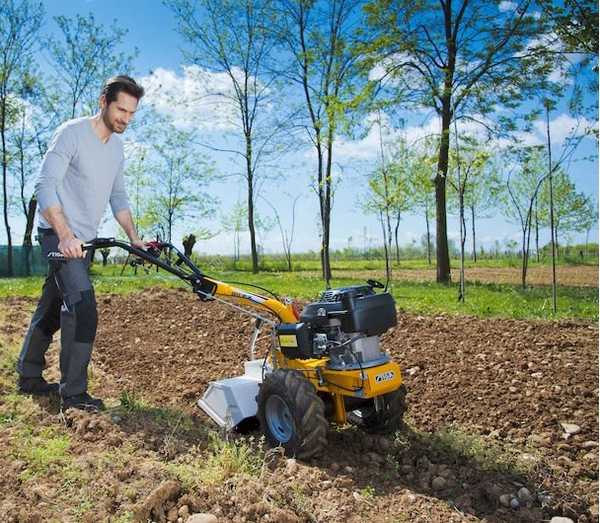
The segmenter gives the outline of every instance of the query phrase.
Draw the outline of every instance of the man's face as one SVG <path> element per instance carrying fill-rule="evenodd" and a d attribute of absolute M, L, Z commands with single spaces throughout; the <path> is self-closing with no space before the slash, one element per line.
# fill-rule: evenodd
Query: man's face
<path fill-rule="evenodd" d="M 104 123 L 109 130 L 119 134 L 123 133 L 132 119 L 138 106 L 138 100 L 133 96 L 121 91 L 117 95 L 116 100 L 107 105 L 104 95 L 100 98 L 101 112 Z"/>

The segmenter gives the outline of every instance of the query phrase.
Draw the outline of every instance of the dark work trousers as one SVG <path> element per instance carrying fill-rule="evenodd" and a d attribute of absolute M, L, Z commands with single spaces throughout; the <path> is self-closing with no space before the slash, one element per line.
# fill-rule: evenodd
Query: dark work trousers
<path fill-rule="evenodd" d="M 87 370 L 90 359 L 97 326 L 97 312 L 95 296 L 89 274 L 92 252 L 87 252 L 85 259 L 70 259 L 64 262 L 54 261 L 49 262 L 48 274 L 42 289 L 42 294 L 24 341 L 17 365 L 17 371 L 21 377 L 40 377 L 45 366 L 45 355 L 54 333 L 61 329 L 60 369 L 61 374 L 60 393 L 63 398 L 87 392 Z M 52 251 L 58 251 L 58 238 L 51 229 L 38 229 L 44 258 Z"/>

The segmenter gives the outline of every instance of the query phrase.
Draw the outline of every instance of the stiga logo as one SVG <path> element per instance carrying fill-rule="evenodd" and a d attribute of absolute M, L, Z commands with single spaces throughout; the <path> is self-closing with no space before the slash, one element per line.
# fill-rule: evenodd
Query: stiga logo
<path fill-rule="evenodd" d="M 375 380 L 378 383 L 391 380 L 394 378 L 395 374 L 393 371 L 389 371 L 378 375 L 376 375 Z"/>

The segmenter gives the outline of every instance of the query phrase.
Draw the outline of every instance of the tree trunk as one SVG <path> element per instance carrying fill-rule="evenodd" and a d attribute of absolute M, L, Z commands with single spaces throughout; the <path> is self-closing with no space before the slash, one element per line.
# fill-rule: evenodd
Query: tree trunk
<path fill-rule="evenodd" d="M 333 129 L 330 124 L 328 131 L 327 142 L 327 157 L 324 184 L 325 185 L 323 211 L 324 211 L 323 230 L 323 270 L 327 288 L 330 288 L 330 281 L 332 277 L 330 259 L 330 227 L 331 217 L 332 195 L 332 162 L 333 140 Z"/>
<path fill-rule="evenodd" d="M 522 245 L 522 288 L 526 290 L 526 277 L 527 271 L 526 254 L 526 243 L 527 227 L 523 230 Z"/>
<path fill-rule="evenodd" d="M 384 249 L 385 264 L 386 270 L 386 290 L 391 278 L 390 253 L 388 248 L 389 238 L 388 236 L 389 232 L 389 228 L 386 234 L 386 229 L 385 222 L 382 209 L 380 211 L 380 221 L 382 229 Z"/>
<path fill-rule="evenodd" d="M 475 264 L 477 261 L 476 240 L 475 219 L 475 215 L 474 206 L 471 206 L 472 229 L 472 236 L 473 256 L 473 260 Z"/>
<path fill-rule="evenodd" d="M 7 170 L 8 164 L 6 140 L 6 97 L 4 96 L 2 100 L 2 104 L 0 108 L 0 131 L 2 147 L 2 172 L 3 194 L 3 213 L 8 245 L 7 258 L 7 276 L 13 276 L 13 260 L 12 239 L 10 226 L 8 218 L 8 199 L 7 180 L 8 174 Z"/>
<path fill-rule="evenodd" d="M 427 208 L 425 214 L 427 237 L 427 251 L 428 265 L 431 265 L 431 250 L 430 229 L 430 225 L 429 220 L 428 211 Z"/>
<path fill-rule="evenodd" d="M 252 273 L 258 273 L 259 269 L 258 256 L 256 241 L 256 236 L 254 216 L 254 191 L 253 182 L 252 159 L 252 143 L 250 134 L 246 132 L 246 158 L 248 203 L 248 223 L 250 236 L 252 265 Z"/>
<path fill-rule="evenodd" d="M 189 258 L 192 256 L 193 248 L 196 242 L 196 238 L 194 234 L 189 234 L 188 236 L 183 239 L 184 255 Z"/>
<path fill-rule="evenodd" d="M 32 235 L 34 223 L 35 215 L 37 207 L 37 200 L 34 194 L 29 201 L 26 219 L 26 225 L 23 242 L 23 246 L 32 246 Z"/>
<path fill-rule="evenodd" d="M 463 303 L 465 302 L 465 272 L 464 270 L 465 254 L 466 232 L 464 212 L 464 188 L 461 184 L 461 181 L 459 177 L 459 197 L 460 231 L 460 268 L 459 291 L 459 301 Z"/>
<path fill-rule="evenodd" d="M 437 173 L 435 180 L 436 210 L 436 249 L 437 271 L 437 282 L 447 284 L 451 282 L 450 265 L 447 235 L 446 198 L 446 180 L 448 169 L 449 143 L 449 135 L 451 116 L 449 100 L 444 102 L 444 107 L 442 115 L 442 133 L 438 158 Z"/>
<path fill-rule="evenodd" d="M 400 255 L 398 238 L 398 234 L 401 216 L 401 214 L 399 210 L 397 213 L 395 231 L 394 230 L 395 237 L 396 259 L 397 264 L 399 265 L 400 261 Z"/>
<path fill-rule="evenodd" d="M 540 261 L 539 238 L 539 227 L 538 206 L 538 200 L 536 196 L 535 209 L 535 233 L 536 253 L 536 257 L 538 264 Z"/>

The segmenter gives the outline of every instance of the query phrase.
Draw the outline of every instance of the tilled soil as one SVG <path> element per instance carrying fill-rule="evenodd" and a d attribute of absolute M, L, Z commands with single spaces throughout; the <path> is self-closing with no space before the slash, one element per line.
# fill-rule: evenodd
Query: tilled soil
<path fill-rule="evenodd" d="M 382 337 L 383 346 L 402 367 L 408 391 L 408 428 L 393 438 L 367 435 L 352 427 L 330 430 L 328 447 L 322 456 L 306 464 L 275 457 L 261 480 L 245 479 L 235 485 L 215 487 L 188 500 L 176 487 L 161 484 L 159 475 L 146 470 L 144 482 L 139 482 L 143 464 L 134 463 L 107 480 L 117 490 L 138 485 L 150 506 L 154 499 L 162 499 L 152 517 L 183 506 L 218 515 L 223 521 L 503 521 L 540 521 L 560 514 L 581 522 L 598 521 L 598 325 L 586 322 L 537 322 L 450 316 L 418 316 L 399 311 L 397 326 Z M 239 374 L 246 359 L 253 321 L 218 303 L 201 303 L 188 291 L 153 289 L 126 296 L 100 296 L 99 303 L 100 324 L 94 353 L 93 386 L 96 393 L 109 398 L 123 397 L 123 390 L 156 405 L 192 413 L 196 428 L 216 427 L 194 404 L 211 380 Z M 102 417 L 96 422 L 85 415 L 71 423 L 83 457 L 87 445 L 126 446 L 137 439 L 150 450 L 166 449 L 164 434 L 147 426 L 132 426 Z M 6 302 L 0 336 L 17 339 L 26 327 L 31 301 L 15 300 Z M 165 461 L 175 460 L 183 448 L 193 446 L 194 426 L 165 452 Z M 157 486 L 178 491 L 164 499 L 149 491 Z M 267 339 L 259 341 L 259 352 L 266 351 Z"/>

